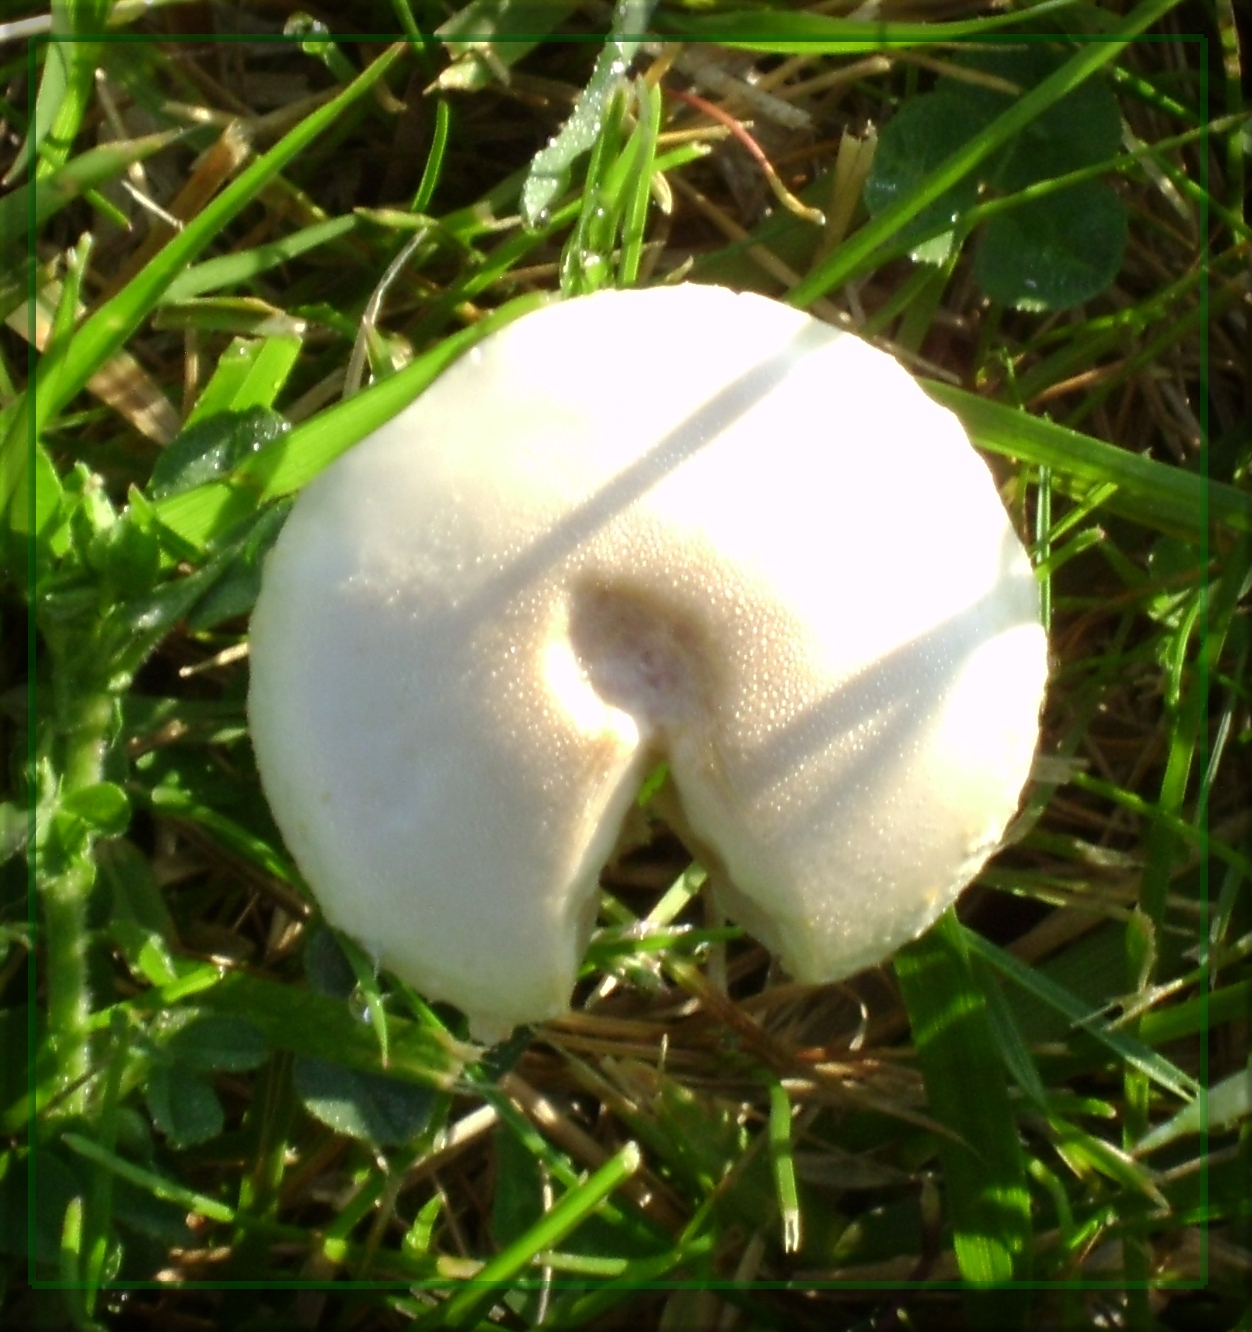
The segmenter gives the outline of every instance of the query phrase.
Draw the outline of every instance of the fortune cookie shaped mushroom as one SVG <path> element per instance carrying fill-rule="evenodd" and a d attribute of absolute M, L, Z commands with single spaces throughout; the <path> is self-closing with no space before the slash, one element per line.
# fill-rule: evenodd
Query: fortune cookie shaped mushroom
<path fill-rule="evenodd" d="M 594 918 L 597 878 L 644 775 L 664 755 L 691 834 L 716 863 L 723 906 L 805 982 L 833 980 L 881 960 L 932 922 L 996 849 L 1031 767 L 1048 664 L 1034 576 L 985 466 L 951 413 L 935 404 L 893 358 L 792 308 L 758 296 L 688 285 L 587 296 L 534 311 L 481 342 L 401 414 L 340 458 L 302 492 L 268 561 L 252 623 L 250 718 L 262 783 L 289 847 L 330 920 L 428 996 L 458 1004 L 481 1039 L 565 1011 Z"/>

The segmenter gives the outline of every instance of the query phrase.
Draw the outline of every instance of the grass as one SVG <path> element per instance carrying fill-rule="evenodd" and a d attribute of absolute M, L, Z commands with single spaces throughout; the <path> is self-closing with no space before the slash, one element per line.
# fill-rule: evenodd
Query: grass
<path fill-rule="evenodd" d="M 881 7 L 881 21 L 847 20 L 854 7 L 637 7 L 606 49 L 607 8 L 477 1 L 458 13 L 402 1 L 337 6 L 335 34 L 305 22 L 284 37 L 276 10 L 93 2 L 58 7 L 55 42 L 35 14 L 3 48 L 0 391 L 5 739 L 0 977 L 0 1323 L 48 1327 L 660 1327 L 669 1329 L 1248 1328 L 1252 1264 L 1249 579 L 1252 575 L 1244 61 L 1231 1 Z M 1039 763 L 1012 841 L 941 923 L 890 963 L 838 987 L 793 987 L 749 936 L 704 916 L 698 870 L 654 817 L 647 841 L 607 867 L 598 930 L 571 1013 L 485 1052 L 466 1044 L 459 1017 L 383 974 L 326 929 L 264 807 L 246 734 L 247 622 L 262 559 L 300 485 L 415 396 L 472 342 L 556 292 L 661 280 L 688 267 L 692 278 L 757 289 L 883 340 L 959 415 L 990 459 L 1039 571 L 1054 660 Z M 1125 236 L 1107 275 L 1043 207 L 1097 186 Z M 984 118 L 973 138 L 890 140 L 893 117 L 928 96 L 961 97 Z M 1049 70 L 1023 87 L 968 59 L 1026 37 Z M 1114 104 L 1119 139 L 1096 150 L 1063 116 L 1076 92 Z M 1089 285 L 1076 302 L 1024 309 L 986 294 L 1055 275 Z M 1020 144 L 1064 145 L 1074 150 L 1033 175 L 1009 164 Z M 1006 275 L 983 256 L 1003 218 L 1019 227 Z M 635 49 L 631 22 L 669 43 Z"/>

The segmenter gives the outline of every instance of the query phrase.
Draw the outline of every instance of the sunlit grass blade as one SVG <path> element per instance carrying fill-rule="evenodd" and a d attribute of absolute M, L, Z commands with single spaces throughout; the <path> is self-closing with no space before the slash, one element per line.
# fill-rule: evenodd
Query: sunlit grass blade
<path fill-rule="evenodd" d="M 802 1216 L 797 1188 L 791 1137 L 791 1105 L 786 1090 L 780 1082 L 771 1082 L 769 1088 L 768 1142 L 783 1230 L 783 1250 L 788 1253 L 798 1252 L 802 1243 Z"/>
<path fill-rule="evenodd" d="M 251 249 L 233 252 L 183 269 L 159 298 L 163 305 L 248 282 L 260 274 L 349 234 L 361 224 L 356 214 L 317 223 Z"/>
<path fill-rule="evenodd" d="M 111 0 L 81 0 L 77 3 L 59 5 L 51 12 L 50 39 L 41 45 L 45 57 L 35 101 L 33 121 L 16 163 L 3 183 L 8 184 L 36 158 L 34 170 L 37 177 L 51 174 L 66 161 L 90 104 L 94 74 L 100 55 L 100 43 L 87 39 L 101 33 Z M 36 47 L 30 47 L 29 70 L 34 76 Z"/>
<path fill-rule="evenodd" d="M 1027 992 L 1074 1023 L 1083 1025 L 1083 1030 L 1107 1047 L 1117 1058 L 1143 1070 L 1156 1085 L 1188 1102 L 1200 1092 L 1199 1084 L 1189 1075 L 1139 1041 L 1113 1028 L 1088 1021 L 1091 1015 L 1089 1006 L 1062 986 L 974 932 L 966 931 L 965 938 L 968 949 L 987 961 L 997 972 L 1019 985 Z"/>
<path fill-rule="evenodd" d="M 474 1325 L 496 1299 L 498 1289 L 515 1277 L 541 1251 L 554 1247 L 594 1210 L 612 1191 L 638 1171 L 642 1163 L 642 1154 L 637 1144 L 629 1143 L 612 1158 L 580 1184 L 570 1190 L 528 1232 L 486 1263 L 468 1288 L 460 1291 L 417 1325 L 422 1328 L 462 1328 Z"/>
<path fill-rule="evenodd" d="M 1105 501 L 1106 506 L 1151 527 L 1200 541 L 1212 522 L 1224 523 L 1236 531 L 1252 532 L 1252 496 L 1217 481 L 1137 454 L 1093 437 L 940 382 L 931 380 L 926 386 L 930 395 L 955 411 L 980 447 L 1054 470 L 1054 482 L 1062 479 L 1089 487 L 1115 485 L 1118 491 Z"/>
<path fill-rule="evenodd" d="M 711 1221 L 712 1206 L 707 1203 L 698 1210 L 672 1249 L 660 1255 L 633 1260 L 613 1279 L 584 1294 L 572 1294 L 556 1304 L 553 1326 L 573 1328 L 595 1326 L 595 1320 L 642 1289 L 655 1288 L 677 1268 L 689 1263 L 693 1265 L 706 1258 L 715 1245 L 717 1232 Z"/>
<path fill-rule="evenodd" d="M 234 1209 L 206 1195 L 187 1188 L 151 1170 L 133 1163 L 79 1134 L 67 1132 L 62 1139 L 73 1151 L 154 1196 L 185 1206 L 190 1212 L 214 1221 L 238 1225 L 242 1219 Z"/>
<path fill-rule="evenodd" d="M 379 1071 L 379 1044 L 371 1028 L 356 1017 L 346 1002 L 318 994 L 313 990 L 235 972 L 205 986 L 205 977 L 197 978 L 196 1006 L 212 1013 L 246 1017 L 272 1047 L 341 1064 L 365 1072 Z M 389 1075 L 445 1089 L 460 1075 L 470 1048 L 460 1049 L 439 1034 L 412 1021 L 388 1015 Z M 178 984 L 158 991 L 146 991 L 135 1003 L 136 1012 L 158 1011 L 166 1003 L 182 1003 Z"/>
<path fill-rule="evenodd" d="M 1231 1075 L 1209 1089 L 1192 1103 L 1147 1133 L 1135 1147 L 1136 1155 L 1144 1155 L 1158 1150 L 1184 1136 L 1202 1133 L 1217 1133 L 1226 1131 L 1239 1122 L 1252 1116 L 1252 1070 L 1244 1070 Z"/>
<path fill-rule="evenodd" d="M 667 9 L 658 26 L 689 39 L 715 43 L 726 47 L 777 55 L 854 55 L 879 51 L 886 47 L 909 46 L 965 40 L 1020 26 L 1027 17 L 1034 19 L 1047 13 L 1074 8 L 1078 0 L 1045 0 L 1021 12 L 963 21 L 914 23 L 853 19 L 810 12 L 773 9 L 735 10 L 709 15 Z"/>

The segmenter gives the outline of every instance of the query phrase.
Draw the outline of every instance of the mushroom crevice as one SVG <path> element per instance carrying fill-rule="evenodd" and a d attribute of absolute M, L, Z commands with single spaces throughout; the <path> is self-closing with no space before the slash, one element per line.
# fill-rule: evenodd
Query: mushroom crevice
<path fill-rule="evenodd" d="M 407 409 L 335 462 L 302 492 L 266 565 L 251 632 L 250 719 L 263 786 L 290 849 L 329 918 L 427 996 L 458 1004 L 482 1039 L 565 1011 L 591 929 L 598 876 L 647 769 L 664 755 L 691 834 L 719 860 L 722 904 L 802 981 L 830 981 L 882 960 L 929 925 L 979 871 L 1013 815 L 1034 754 L 1048 661 L 1035 578 L 986 467 L 953 415 L 933 402 L 893 358 L 792 308 L 758 296 L 690 285 L 587 296 L 534 311 L 478 344 Z"/>

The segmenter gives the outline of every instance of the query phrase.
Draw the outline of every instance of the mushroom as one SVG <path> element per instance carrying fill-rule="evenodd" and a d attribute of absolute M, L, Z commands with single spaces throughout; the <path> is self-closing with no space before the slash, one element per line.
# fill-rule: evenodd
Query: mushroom
<path fill-rule="evenodd" d="M 646 773 L 664 757 L 693 846 L 717 869 L 714 890 L 726 912 L 774 950 L 797 981 L 828 982 L 880 961 L 927 927 L 982 867 L 1013 815 L 1034 754 L 1048 661 L 1034 574 L 983 462 L 956 421 L 892 357 L 785 304 L 713 286 L 680 285 L 596 294 L 544 307 L 485 339 L 397 417 L 345 454 L 302 491 L 266 564 L 251 629 L 250 719 L 260 774 L 280 830 L 329 919 L 426 995 L 459 1005 L 480 1040 L 565 1012 L 595 916 L 598 877 Z"/>

